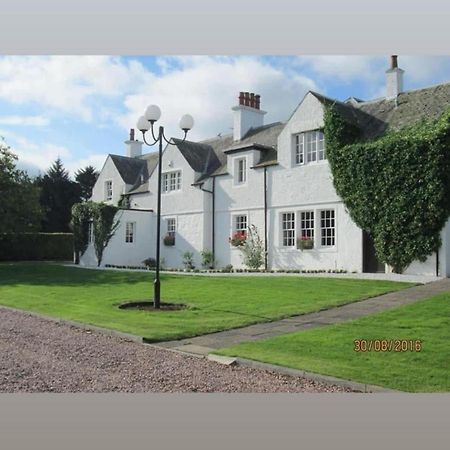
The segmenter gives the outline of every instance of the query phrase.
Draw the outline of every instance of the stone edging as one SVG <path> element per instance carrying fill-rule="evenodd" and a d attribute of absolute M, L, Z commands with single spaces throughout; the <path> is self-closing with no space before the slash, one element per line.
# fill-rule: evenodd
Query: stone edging
<path fill-rule="evenodd" d="M 260 369 L 272 371 L 293 376 L 299 376 L 307 379 L 324 383 L 336 385 L 352 389 L 352 390 L 367 393 L 402 393 L 405 391 L 402 391 L 386 388 L 380 386 L 367 384 L 320 374 L 306 371 L 257 361 L 236 357 L 236 363 L 238 364 Z"/>

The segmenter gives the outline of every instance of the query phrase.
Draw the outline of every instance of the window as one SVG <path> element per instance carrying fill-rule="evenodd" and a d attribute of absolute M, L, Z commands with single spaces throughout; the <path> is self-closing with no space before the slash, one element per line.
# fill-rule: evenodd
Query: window
<path fill-rule="evenodd" d="M 176 227 L 176 222 L 175 218 L 168 218 L 167 221 L 167 234 L 172 237 L 175 237 Z"/>
<path fill-rule="evenodd" d="M 93 223 L 91 220 L 88 224 L 88 242 L 89 244 L 94 242 L 93 227 Z"/>
<path fill-rule="evenodd" d="M 242 184 L 246 183 L 247 179 L 247 164 L 246 158 L 240 158 L 235 161 L 235 184 Z"/>
<path fill-rule="evenodd" d="M 295 135 L 295 163 L 298 164 L 304 164 L 304 153 L 305 149 L 304 146 L 304 141 L 305 135 L 306 134 L 303 133 Z"/>
<path fill-rule="evenodd" d="M 302 211 L 301 213 L 301 217 L 300 224 L 301 230 L 300 228 L 301 237 L 305 237 L 307 238 L 314 239 L 314 211 Z"/>
<path fill-rule="evenodd" d="M 319 161 L 326 159 L 325 149 L 324 132 L 318 130 L 301 133 L 294 136 L 295 157 L 295 163 L 297 165 Z"/>
<path fill-rule="evenodd" d="M 282 213 L 282 245 L 285 247 L 290 247 L 295 246 L 295 214 L 291 212 L 287 213 Z"/>
<path fill-rule="evenodd" d="M 321 246 L 335 246 L 335 210 L 322 210 L 321 213 Z"/>
<path fill-rule="evenodd" d="M 162 192 L 167 193 L 173 191 L 181 190 L 181 171 L 173 171 L 175 172 L 170 172 L 162 174 Z"/>
<path fill-rule="evenodd" d="M 245 215 L 237 215 L 236 217 L 235 215 L 234 226 L 234 231 L 236 232 L 240 231 L 242 232 L 246 232 L 247 230 L 247 216 Z"/>
<path fill-rule="evenodd" d="M 127 222 L 126 225 L 125 238 L 125 242 L 127 243 L 131 243 L 135 242 L 135 223 L 133 222 Z"/>
<path fill-rule="evenodd" d="M 106 181 L 105 182 L 105 201 L 112 200 L 113 194 L 113 182 L 110 180 Z"/>

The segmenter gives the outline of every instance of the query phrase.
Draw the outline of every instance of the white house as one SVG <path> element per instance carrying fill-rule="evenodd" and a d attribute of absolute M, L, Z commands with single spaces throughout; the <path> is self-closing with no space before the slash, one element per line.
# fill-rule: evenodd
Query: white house
<path fill-rule="evenodd" d="M 377 261 L 370 236 L 355 225 L 335 191 L 326 155 L 326 145 L 322 130 L 325 104 L 333 103 L 346 118 L 358 124 L 366 136 L 375 137 L 388 128 L 397 128 L 423 119 L 437 117 L 450 106 L 450 83 L 408 92 L 402 90 L 403 73 L 393 56 L 391 67 L 386 73 L 387 93 L 385 98 L 369 101 L 353 98 L 340 102 L 309 91 L 286 122 L 266 124 L 258 95 L 241 92 L 238 105 L 232 108 L 234 121 L 233 134 L 199 142 L 175 140 L 177 145 L 166 147 L 163 154 L 162 173 L 162 237 L 167 234 L 175 237 L 175 246 L 161 245 L 161 254 L 167 267 L 182 267 L 182 254 L 186 251 L 193 251 L 196 266 L 200 267 L 202 250 L 213 250 L 218 268 L 230 264 L 237 268 L 242 266 L 241 251 L 230 244 L 229 238 L 235 231 L 244 230 L 252 224 L 256 226 L 267 248 L 266 268 L 343 270 L 361 272 L 382 272 L 391 270 Z M 156 205 L 157 191 L 157 153 L 142 154 L 142 142 L 135 140 L 133 129 L 126 144 L 126 156 L 108 155 L 93 191 L 92 201 L 116 204 L 123 197 L 130 207 L 117 213 L 121 224 L 104 253 L 103 265 L 141 265 L 144 259 L 155 256 Z M 424 263 L 414 262 L 405 273 L 450 276 L 450 221 L 442 231 L 442 248 Z M 296 236 L 305 235 L 314 237 L 314 248 L 300 252 L 296 247 Z M 80 260 L 83 265 L 96 265 L 93 249 L 91 244 Z"/>

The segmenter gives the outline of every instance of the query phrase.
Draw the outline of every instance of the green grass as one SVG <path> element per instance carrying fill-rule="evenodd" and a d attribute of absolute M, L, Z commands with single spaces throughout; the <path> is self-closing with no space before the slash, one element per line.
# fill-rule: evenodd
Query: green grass
<path fill-rule="evenodd" d="M 236 356 L 338 377 L 400 390 L 415 392 L 450 392 L 450 292 L 419 302 L 345 323 L 282 336 L 252 343 L 245 343 L 217 352 L 225 355 Z M 422 341 L 422 350 L 418 352 L 354 352 L 354 343 L 355 339 L 417 339 Z"/>
<path fill-rule="evenodd" d="M 154 341 L 183 338 L 282 318 L 292 315 L 314 311 L 405 288 L 411 284 L 382 281 L 324 278 L 282 277 L 213 277 L 162 275 L 162 301 L 189 304 L 189 309 L 177 311 L 120 311 L 117 306 L 126 301 L 151 299 L 153 292 L 153 277 L 152 273 L 87 270 L 43 263 L 16 263 L 11 264 L 0 264 L 0 304 L 53 316 L 87 323 L 144 337 Z"/>

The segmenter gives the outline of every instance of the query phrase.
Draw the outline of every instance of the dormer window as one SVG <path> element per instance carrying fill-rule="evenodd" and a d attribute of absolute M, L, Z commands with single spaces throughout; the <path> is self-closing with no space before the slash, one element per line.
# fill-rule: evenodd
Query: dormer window
<path fill-rule="evenodd" d="M 319 130 L 305 132 L 294 135 L 295 164 L 300 165 L 321 161 L 326 159 L 324 133 Z"/>
<path fill-rule="evenodd" d="M 235 185 L 239 185 L 244 184 L 247 182 L 247 160 L 244 156 L 243 158 L 239 158 L 235 159 L 234 166 L 235 175 L 234 177 L 235 181 Z"/>

